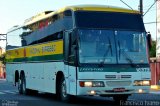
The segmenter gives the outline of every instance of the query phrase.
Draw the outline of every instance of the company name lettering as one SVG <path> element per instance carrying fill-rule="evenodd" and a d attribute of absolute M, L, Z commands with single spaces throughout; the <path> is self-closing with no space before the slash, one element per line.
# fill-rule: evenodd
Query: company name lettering
<path fill-rule="evenodd" d="M 149 72 L 151 70 L 148 68 L 136 68 L 137 72 Z"/>
<path fill-rule="evenodd" d="M 80 71 L 103 71 L 105 69 L 101 68 L 81 68 Z"/>
<path fill-rule="evenodd" d="M 45 53 L 54 52 L 56 47 L 56 45 L 50 45 L 48 46 L 44 46 L 40 48 L 31 48 L 30 50 L 30 54 L 36 54 Z"/>
<path fill-rule="evenodd" d="M 54 52 L 55 50 L 55 45 L 49 45 L 51 46 L 46 46 L 42 47 L 42 50 L 43 54 L 45 52 Z"/>

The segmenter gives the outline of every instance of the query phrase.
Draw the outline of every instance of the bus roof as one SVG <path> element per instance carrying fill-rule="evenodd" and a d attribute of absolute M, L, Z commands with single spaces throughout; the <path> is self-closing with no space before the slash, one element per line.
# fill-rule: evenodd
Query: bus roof
<path fill-rule="evenodd" d="M 101 11 L 112 12 L 116 12 L 131 13 L 135 13 L 140 14 L 140 12 L 136 10 L 129 9 L 118 7 L 113 6 L 101 5 L 77 5 L 73 6 L 68 6 L 63 8 L 59 10 L 58 9 L 58 13 L 62 12 L 66 10 L 70 10 L 68 9 L 75 11 L 81 11 L 79 10 L 84 11 Z"/>
<path fill-rule="evenodd" d="M 14 26 L 9 29 L 8 28 L 7 34 L 16 30 L 21 28 L 23 26 L 17 25 Z"/>
<path fill-rule="evenodd" d="M 133 10 L 124 8 L 111 6 L 101 5 L 76 5 L 72 6 L 67 6 L 56 11 L 47 11 L 43 12 L 31 17 L 31 18 L 25 20 L 24 25 L 25 26 L 30 25 L 37 22 L 48 18 L 56 14 L 58 14 L 67 10 L 78 11 L 99 11 L 112 12 L 116 12 L 131 13 L 140 14 L 140 12 L 136 10 Z"/>
<path fill-rule="evenodd" d="M 52 16 L 53 16 L 54 12 L 55 11 L 45 11 L 43 12 L 31 17 L 32 18 L 27 19 L 24 21 L 24 25 L 29 25 L 38 21 L 43 20 Z"/>

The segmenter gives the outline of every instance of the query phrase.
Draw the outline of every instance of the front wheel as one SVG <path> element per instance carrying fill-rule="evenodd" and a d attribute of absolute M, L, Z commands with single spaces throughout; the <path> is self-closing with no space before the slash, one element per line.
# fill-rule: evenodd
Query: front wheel
<path fill-rule="evenodd" d="M 60 87 L 59 85 L 60 89 L 59 88 L 60 92 L 59 91 L 60 95 L 59 94 L 61 101 L 66 102 L 70 102 L 72 96 L 68 94 L 67 93 L 67 89 L 66 82 L 64 78 L 62 78 L 60 82 Z"/>

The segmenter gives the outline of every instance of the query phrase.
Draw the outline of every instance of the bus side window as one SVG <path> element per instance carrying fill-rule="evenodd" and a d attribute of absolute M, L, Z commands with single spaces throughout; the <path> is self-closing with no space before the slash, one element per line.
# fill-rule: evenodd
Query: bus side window
<path fill-rule="evenodd" d="M 57 40 L 60 39 L 64 38 L 63 37 L 63 32 L 59 32 L 57 35 Z"/>
<path fill-rule="evenodd" d="M 64 16 L 72 16 L 72 11 L 71 10 L 68 10 L 64 11 Z"/>
<path fill-rule="evenodd" d="M 58 19 L 63 19 L 64 18 L 64 14 L 63 13 L 59 13 L 58 15 Z"/>
<path fill-rule="evenodd" d="M 57 19 L 58 21 L 58 15 L 57 14 L 53 16 L 52 18 L 53 24 Z"/>
<path fill-rule="evenodd" d="M 22 42 L 22 46 L 27 46 L 27 44 L 26 40 L 22 39 L 21 42 Z"/>

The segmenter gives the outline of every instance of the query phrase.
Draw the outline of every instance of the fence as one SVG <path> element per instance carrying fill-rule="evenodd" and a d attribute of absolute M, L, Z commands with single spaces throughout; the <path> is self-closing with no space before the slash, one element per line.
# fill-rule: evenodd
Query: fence
<path fill-rule="evenodd" d="M 6 74 L 5 67 L 4 65 L 0 64 L 0 79 L 5 79 L 6 78 Z"/>

